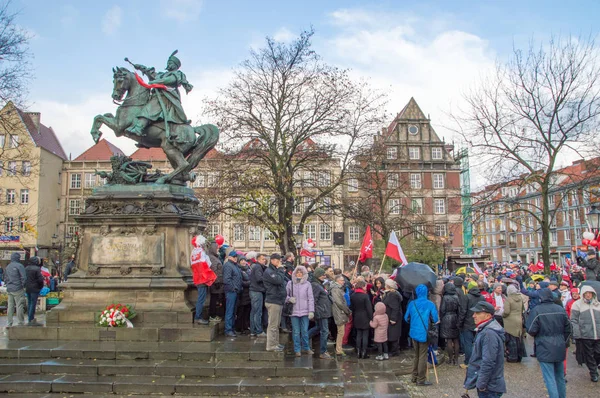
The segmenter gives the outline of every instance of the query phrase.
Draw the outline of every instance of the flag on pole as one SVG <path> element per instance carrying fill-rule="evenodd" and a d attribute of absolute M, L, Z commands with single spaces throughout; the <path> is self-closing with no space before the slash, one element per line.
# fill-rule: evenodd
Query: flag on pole
<path fill-rule="evenodd" d="M 472 259 L 473 267 L 478 275 L 483 274 L 482 270 L 481 269 L 477 264 L 474 259 Z M 484 283 L 488 283 L 487 277 L 486 277 L 484 273 Z"/>
<path fill-rule="evenodd" d="M 395 231 L 392 231 L 385 251 L 385 255 L 397 261 L 402 263 L 403 266 L 409 263 L 408 262 L 405 256 L 398 240 L 396 236 Z"/>
<path fill-rule="evenodd" d="M 367 258 L 372 258 L 373 256 L 373 243 L 372 239 L 370 226 L 367 226 L 367 227 L 363 240 L 358 261 L 361 262 L 365 262 Z"/>

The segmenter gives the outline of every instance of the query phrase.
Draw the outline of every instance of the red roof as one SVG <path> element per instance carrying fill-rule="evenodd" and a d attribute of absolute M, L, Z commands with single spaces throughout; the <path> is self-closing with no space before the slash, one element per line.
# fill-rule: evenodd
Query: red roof
<path fill-rule="evenodd" d="M 163 148 L 140 148 L 129 156 L 134 160 L 142 161 L 161 160 L 167 160 L 166 155 L 162 149 Z"/>
<path fill-rule="evenodd" d="M 67 159 L 66 154 L 54 132 L 51 127 L 48 127 L 40 123 L 36 125 L 29 114 L 15 107 L 20 117 L 33 140 L 36 146 L 41 147 L 66 161 Z M 37 114 L 38 118 L 41 115 Z"/>
<path fill-rule="evenodd" d="M 88 149 L 76 158 L 74 161 L 108 161 L 112 156 L 119 155 L 124 155 L 123 151 L 105 139 L 101 139 L 99 142 Z"/>

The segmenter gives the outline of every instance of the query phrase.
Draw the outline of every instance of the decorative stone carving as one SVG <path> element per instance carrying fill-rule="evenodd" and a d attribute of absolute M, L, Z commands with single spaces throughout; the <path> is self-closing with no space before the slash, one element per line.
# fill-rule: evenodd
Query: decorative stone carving
<path fill-rule="evenodd" d="M 87 274 L 90 276 L 96 276 L 99 274 L 100 270 L 100 269 L 97 265 L 93 264 L 89 264 L 88 266 L 88 270 Z"/>
<path fill-rule="evenodd" d="M 202 216 L 200 208 L 196 202 L 183 202 L 177 203 L 157 201 L 152 200 L 144 202 L 130 201 L 94 201 L 85 209 L 85 215 L 160 215 L 165 214 L 192 215 Z"/>
<path fill-rule="evenodd" d="M 131 273 L 132 271 L 131 267 L 123 266 L 120 269 L 120 274 L 123 276 L 125 276 Z"/>
<path fill-rule="evenodd" d="M 162 275 L 163 271 L 163 268 L 160 266 L 153 266 L 151 272 L 152 276 L 158 276 Z"/>

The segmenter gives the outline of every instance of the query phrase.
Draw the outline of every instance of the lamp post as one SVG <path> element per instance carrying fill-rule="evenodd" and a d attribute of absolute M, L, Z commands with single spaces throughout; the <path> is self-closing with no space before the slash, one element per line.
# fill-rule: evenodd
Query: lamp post
<path fill-rule="evenodd" d="M 596 238 L 600 229 L 600 209 L 599 211 L 596 205 L 592 205 L 591 208 L 590 212 L 585 215 L 587 216 L 590 226 L 590 227 L 594 233 L 594 237 Z M 599 254 L 597 249 L 596 252 L 596 258 L 599 258 Z"/>
<path fill-rule="evenodd" d="M 296 264 L 299 264 L 300 262 L 299 258 L 300 256 L 300 250 L 302 246 L 303 238 L 303 234 L 299 229 L 294 235 L 294 239 L 296 243 L 296 254 L 297 252 L 296 259 Z"/>
<path fill-rule="evenodd" d="M 449 243 L 451 246 L 453 239 L 453 233 L 451 232 L 448 237 L 447 236 L 444 240 L 443 246 L 444 256 L 444 268 L 447 272 L 448 268 L 448 265 L 446 249 Z"/>

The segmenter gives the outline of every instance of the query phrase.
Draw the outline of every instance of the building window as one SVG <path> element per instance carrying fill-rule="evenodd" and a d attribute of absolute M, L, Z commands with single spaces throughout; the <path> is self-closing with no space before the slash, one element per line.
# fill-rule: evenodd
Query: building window
<path fill-rule="evenodd" d="M 15 189 L 7 189 L 6 192 L 6 204 L 15 204 L 15 198 L 16 194 L 15 193 Z"/>
<path fill-rule="evenodd" d="M 260 241 L 260 233 L 261 231 L 259 227 L 255 226 L 250 226 L 249 225 L 248 230 L 249 241 Z"/>
<path fill-rule="evenodd" d="M 79 215 L 80 213 L 80 200 L 76 199 L 72 199 L 70 200 L 69 201 L 69 215 Z"/>
<path fill-rule="evenodd" d="M 216 187 L 218 183 L 218 172 L 208 172 L 207 175 L 207 179 L 206 186 L 209 187 Z"/>
<path fill-rule="evenodd" d="M 70 185 L 71 189 L 76 189 L 81 188 L 81 174 L 77 173 L 73 173 L 75 174 L 71 174 L 71 183 Z"/>
<path fill-rule="evenodd" d="M 398 188 L 398 174 L 396 173 L 391 173 L 387 175 L 387 185 L 388 189 L 394 189 Z"/>
<path fill-rule="evenodd" d="M 331 214 L 332 209 L 331 198 L 327 197 L 322 199 L 321 207 L 320 208 L 320 212 L 324 214 Z"/>
<path fill-rule="evenodd" d="M 234 224 L 234 241 L 244 241 L 245 239 L 244 233 L 245 231 L 244 224 Z"/>
<path fill-rule="evenodd" d="M 357 226 L 350 226 L 349 229 L 349 241 L 352 242 L 358 242 L 360 238 L 359 229 L 359 227 Z"/>
<path fill-rule="evenodd" d="M 92 188 L 96 186 L 96 175 L 93 173 L 85 173 L 85 177 L 84 186 L 86 188 Z"/>
<path fill-rule="evenodd" d="M 548 202 L 550 207 L 554 207 L 555 203 L 555 195 L 549 195 L 548 198 Z"/>
<path fill-rule="evenodd" d="M 331 229 L 330 225 L 326 224 L 320 224 L 320 241 L 331 241 Z"/>
<path fill-rule="evenodd" d="M 316 225 L 314 224 L 309 224 L 305 225 L 305 238 L 307 239 L 311 239 L 315 240 L 317 239 L 316 232 Z"/>
<path fill-rule="evenodd" d="M 321 187 L 327 187 L 331 185 L 331 175 L 329 171 L 322 171 L 318 173 L 318 186 Z"/>
<path fill-rule="evenodd" d="M 264 240 L 267 241 L 273 241 L 275 240 L 274 235 L 269 229 L 265 229 L 263 230 L 264 236 Z"/>
<path fill-rule="evenodd" d="M 441 198 L 443 199 L 434 199 L 434 210 L 435 214 L 446 214 L 446 204 L 445 199 Z"/>
<path fill-rule="evenodd" d="M 210 237 L 214 237 L 219 234 L 220 234 L 220 225 L 216 224 L 208 224 L 206 230 L 208 235 L 206 236 Z"/>
<path fill-rule="evenodd" d="M 551 244 L 556 245 L 558 240 L 558 234 L 556 230 L 552 230 L 554 231 L 551 231 Z"/>
<path fill-rule="evenodd" d="M 397 159 L 397 148 L 395 147 L 388 147 L 387 150 L 387 159 L 389 160 L 393 160 Z"/>
<path fill-rule="evenodd" d="M 408 148 L 409 158 L 411 160 L 418 160 L 421 158 L 420 155 L 420 148 L 418 147 L 410 147 Z"/>
<path fill-rule="evenodd" d="M 313 172 L 311 171 L 304 171 L 303 176 L 303 186 L 310 187 L 314 186 L 315 182 L 315 177 Z"/>
<path fill-rule="evenodd" d="M 423 214 L 423 198 L 412 198 L 411 201 L 411 209 L 414 214 Z"/>
<path fill-rule="evenodd" d="M 389 199 L 388 204 L 388 209 L 390 214 L 400 214 L 400 199 Z"/>
<path fill-rule="evenodd" d="M 573 210 L 572 211 L 572 217 L 574 221 L 575 224 L 578 224 L 580 220 L 579 215 L 579 210 L 577 209 Z"/>
<path fill-rule="evenodd" d="M 424 235 L 424 229 L 425 231 L 424 225 L 420 224 L 413 226 L 413 238 L 415 239 L 419 239 L 423 237 Z"/>
<path fill-rule="evenodd" d="M 582 236 L 581 236 L 582 234 L 581 229 L 577 228 L 575 230 L 575 240 L 577 241 L 581 240 Z"/>
<path fill-rule="evenodd" d="M 432 160 L 442 160 L 443 156 L 442 148 L 436 147 L 432 147 L 431 150 L 431 154 Z"/>
<path fill-rule="evenodd" d="M 292 207 L 293 214 L 301 214 L 302 212 L 303 206 L 303 202 L 304 198 L 302 197 L 294 197 L 293 202 L 293 209 Z"/>
<path fill-rule="evenodd" d="M 72 239 L 77 235 L 79 234 L 79 226 L 71 225 L 69 225 L 67 229 L 67 235 L 71 236 L 70 237 L 70 239 Z"/>
<path fill-rule="evenodd" d="M 447 235 L 447 226 L 444 224 L 436 224 L 434 228 L 434 232 L 435 236 L 442 237 L 448 236 Z"/>
<path fill-rule="evenodd" d="M 23 232 L 27 232 L 28 228 L 29 228 L 28 219 L 29 218 L 24 217 L 20 217 L 19 220 L 19 231 Z"/>
<path fill-rule="evenodd" d="M 444 174 L 438 173 L 434 173 L 433 176 L 433 188 L 436 189 L 444 189 L 445 186 L 444 181 Z"/>
<path fill-rule="evenodd" d="M 16 176 L 17 170 L 17 162 L 15 161 L 9 161 L 8 166 L 8 171 L 7 175 L 10 176 Z"/>
<path fill-rule="evenodd" d="M 0 149 L 3 149 L 5 144 L 5 140 L 6 136 L 4 135 L 0 135 Z"/>
<path fill-rule="evenodd" d="M 17 148 L 19 145 L 19 136 L 15 135 L 10 135 L 9 148 Z"/>
<path fill-rule="evenodd" d="M 579 206 L 578 195 L 576 191 L 570 193 L 571 199 L 571 205 L 574 206 Z"/>
<path fill-rule="evenodd" d="M 21 189 L 20 194 L 20 200 L 21 204 L 28 204 L 29 202 L 29 190 L 27 189 Z"/>
<path fill-rule="evenodd" d="M 411 173 L 410 176 L 410 187 L 413 189 L 419 189 L 422 187 L 421 178 L 421 174 L 415 173 Z"/>
<path fill-rule="evenodd" d="M 192 187 L 197 188 L 204 188 L 205 186 L 205 175 L 201 173 L 198 173 L 192 185 Z"/>
<path fill-rule="evenodd" d="M 348 181 L 348 192 L 357 192 L 358 190 L 358 179 L 354 178 L 350 178 Z"/>
<path fill-rule="evenodd" d="M 569 230 L 565 229 L 564 231 L 563 229 L 563 238 L 565 242 L 569 242 L 570 240 L 570 235 Z"/>
<path fill-rule="evenodd" d="M 22 164 L 22 175 L 25 176 L 30 176 L 31 172 L 31 162 L 29 161 L 23 161 Z"/>
<path fill-rule="evenodd" d="M 12 217 L 6 217 L 5 220 L 4 225 L 5 223 L 5 232 L 8 233 L 13 231 L 14 225 L 14 218 Z"/>
<path fill-rule="evenodd" d="M 419 131 L 419 127 L 416 125 L 410 125 L 408 128 L 408 130 L 409 134 L 414 135 L 416 135 Z"/>

